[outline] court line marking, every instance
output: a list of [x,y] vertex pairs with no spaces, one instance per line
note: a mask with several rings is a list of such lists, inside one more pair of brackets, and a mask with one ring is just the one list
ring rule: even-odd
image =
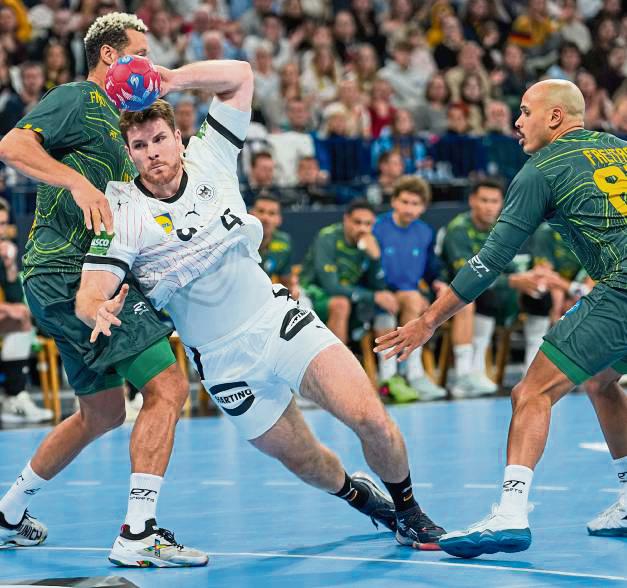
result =
[[202,485],[215,486],[231,486],[235,485],[235,481],[225,480],[204,480],[200,482]]
[[76,480],[74,481],[70,481],[66,482],[66,485],[71,486],[96,486],[101,485],[101,481],[93,480]]
[[433,483],[412,483],[412,487],[417,488],[431,488],[433,487]]
[[[408,560],[385,558],[373,558],[346,556],[311,555],[297,554],[290,554],[266,552],[207,552],[209,556],[222,557],[245,557],[268,558],[299,559],[306,559],[336,561],[374,562],[443,567],[471,568],[477,570],[489,570],[569,577],[606,580],[622,582],[627,582],[627,577],[621,576],[598,575],[594,574],[569,572],[564,571],[477,564],[464,563],[461,559],[459,563],[455,562]],[[79,552],[88,551],[109,552],[111,548],[67,547],[32,546],[34,547],[19,548],[20,550],[53,551],[75,551]]]
[[303,484],[301,483],[303,482],[295,481],[287,481],[273,480],[269,480],[264,482],[265,487],[266,486],[295,486]]
[[568,491],[569,489],[568,487],[560,486],[537,485],[534,490],[555,491]]
[[473,489],[494,489],[498,488],[497,484],[477,484],[472,483],[468,484],[464,484],[464,488]]

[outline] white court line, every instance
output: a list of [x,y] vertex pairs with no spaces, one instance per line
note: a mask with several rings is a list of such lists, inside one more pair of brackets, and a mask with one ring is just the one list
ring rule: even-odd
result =
[[215,486],[231,486],[235,485],[235,481],[225,480],[205,480],[201,482],[202,485]]
[[617,488],[603,488],[599,490],[601,491],[599,492],[611,493],[615,493],[617,494],[621,492],[621,490]]
[[101,485],[101,481],[91,480],[78,480],[76,481],[70,481],[66,482],[66,485],[71,486],[94,486]]
[[535,487],[535,490],[554,491],[568,491],[569,489],[568,487],[560,486],[547,486],[539,485]]
[[293,481],[289,481],[272,480],[264,482],[265,487],[266,486],[296,486],[301,484],[301,482]]
[[[309,559],[327,561],[346,561],[391,563],[408,565],[462,568],[470,568],[476,570],[488,570],[557,576],[607,580],[623,582],[627,582],[627,576],[614,576],[569,572],[557,570],[551,570],[502,566],[464,563],[438,561],[407,560],[384,558],[374,558],[343,556],[311,555],[289,554],[267,552],[208,552],[209,556],[224,557],[245,557],[268,558],[297,559]],[[20,552],[24,549],[40,551],[46,550],[51,551],[96,551],[108,552],[111,548],[60,547],[33,546],[35,547],[21,547]]]
[[412,483],[412,487],[417,488],[432,488],[434,484],[430,483]]
[[494,489],[498,488],[497,484],[464,484],[464,487],[470,489]]

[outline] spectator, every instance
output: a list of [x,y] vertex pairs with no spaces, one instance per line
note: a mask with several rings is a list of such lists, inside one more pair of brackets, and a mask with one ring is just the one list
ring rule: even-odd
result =
[[228,21],[224,28],[225,39],[224,46],[224,59],[230,59],[244,61],[246,60],[246,55],[244,49],[244,33],[241,25],[239,21]]
[[381,32],[386,35],[389,39],[395,39],[407,38],[408,28],[413,19],[415,11],[414,2],[411,0],[392,0],[389,4],[388,11],[382,16]]
[[356,34],[358,41],[372,45],[375,49],[380,60],[384,59],[386,48],[386,38],[380,34],[378,24],[373,6],[372,0],[352,0],[351,7],[355,19],[356,29]]
[[7,62],[7,53],[0,45],[0,112],[1,112],[6,101],[13,92],[12,84],[9,66]]
[[0,8],[0,46],[6,53],[9,65],[18,65],[26,59],[27,54],[25,44],[19,39],[18,30],[18,22],[15,11],[11,7],[2,5]]
[[346,10],[339,10],[335,16],[333,30],[334,44],[335,50],[344,65],[353,61],[359,44],[357,37],[357,29],[354,17],[352,13]]
[[31,349],[32,335],[29,310],[23,302],[24,296],[18,271],[18,250],[16,245],[7,238],[10,209],[8,202],[0,197],[0,287],[5,301],[0,304],[0,331],[3,335],[2,348],[0,355],[0,369],[5,375],[5,393],[8,398],[3,404],[0,417],[3,423],[37,423],[52,420],[52,410],[37,407],[26,390],[29,371],[28,361]]
[[611,18],[603,18],[599,22],[594,35],[594,43],[593,47],[586,57],[585,62],[586,68],[590,71],[595,73],[606,70],[608,65],[608,56],[610,52],[617,40],[619,31],[619,26],[617,21]]
[[529,86],[536,80],[526,66],[525,57],[521,47],[510,42],[504,49],[504,68],[502,72],[502,80],[500,84],[500,89],[496,92],[497,96],[502,98],[514,112],[518,110],[521,98]]
[[211,60],[219,60],[224,58],[224,37],[222,33],[218,31],[209,31],[203,34],[204,54],[204,59]]
[[262,42],[269,47],[273,67],[279,71],[284,65],[292,60],[292,49],[289,41],[283,35],[282,23],[279,17],[274,13],[266,13],[262,19],[262,33],[258,36],[249,36],[244,40],[243,47],[245,53],[249,61],[253,61],[258,46]]
[[436,73],[428,82],[425,95],[426,103],[419,106],[415,112],[415,127],[417,131],[424,131],[439,135],[447,131],[447,110],[450,99],[450,91],[446,82],[445,78],[442,74]]
[[47,35],[53,25],[55,13],[63,8],[63,0],[42,0],[36,4],[29,10],[28,17],[33,29],[33,37],[43,37]]
[[585,128],[591,130],[603,130],[608,127],[612,115],[613,105],[609,98],[605,89],[599,88],[595,77],[587,71],[582,70],[577,74],[576,83],[584,96],[585,104],[585,111],[584,120]]
[[597,30],[602,20],[609,19],[618,22],[623,14],[623,8],[621,5],[621,0],[603,0],[602,6],[595,16],[588,21],[588,27],[593,31]]
[[305,25],[306,17],[302,4],[300,0],[286,0],[282,3],[281,18],[284,29],[288,37],[297,31],[303,29]]
[[261,195],[256,199],[249,213],[258,218],[263,228],[263,236],[259,251],[261,258],[261,266],[274,283],[280,283],[289,289],[292,296],[298,299],[298,279],[293,277],[292,266],[292,241],[290,235],[282,231],[278,230],[282,223],[281,206],[280,201],[269,195]]
[[54,13],[52,27],[32,42],[29,51],[32,60],[37,61],[43,61],[44,50],[47,45],[53,42],[62,45],[65,49],[70,59],[69,64],[72,77],[84,70],[84,48],[80,39],[76,38],[75,34],[75,29],[77,25],[76,19],[68,9],[60,9]]
[[299,159],[297,170],[297,183],[293,188],[286,190],[286,199],[294,203],[298,206],[303,206],[312,205],[315,207],[319,205],[329,205],[335,203],[335,195],[329,190],[328,183],[328,174],[322,171],[317,160],[314,156],[304,156]]
[[263,41],[256,44],[254,56],[250,60],[253,65],[254,77],[254,84],[255,106],[263,110],[263,105],[269,102],[272,96],[276,95],[279,91],[280,79],[272,61],[272,46],[269,42]]
[[[374,318],[375,337],[383,336],[393,329],[421,316],[429,305],[429,299],[419,291],[421,281],[438,291],[446,285],[438,280],[439,262],[434,252],[435,234],[431,227],[419,219],[428,207],[431,196],[429,185],[421,178],[413,176],[403,176],[394,185],[391,201],[392,211],[379,216],[373,231],[381,250],[381,260],[387,288],[395,295],[399,309],[398,317],[388,313],[380,313]],[[406,376],[410,387],[417,392],[421,400],[441,399],[446,396],[446,391],[432,382],[425,374],[422,362],[422,348],[417,348],[406,362]],[[388,386],[391,396],[395,397],[395,388],[407,386],[398,372],[398,363],[395,358],[386,361],[383,353],[379,353],[379,382]]]
[[396,107],[414,111],[418,105],[422,103],[424,99],[424,91],[427,81],[424,73],[411,67],[411,54],[412,48],[410,44],[404,41],[399,41],[394,45],[393,52],[393,60],[388,62],[379,72],[379,77],[388,81],[391,85],[394,91],[394,96],[393,100]]
[[[6,134],[16,125],[18,121],[38,103],[42,96],[45,82],[43,70],[40,64],[31,62],[25,62],[20,66],[21,88],[19,93],[12,92],[9,96],[1,112],[0,123],[0,136]],[[0,217],[4,209],[0,208]]]
[[486,23],[493,16],[490,11],[490,5],[488,0],[468,0],[465,9],[465,16],[463,20],[463,32],[465,39],[480,44],[484,35],[483,30]]
[[[274,94],[270,95],[266,101],[260,105],[268,128],[272,130],[281,129],[286,130],[290,128],[291,123],[287,117],[288,111],[288,105],[291,100],[296,99],[301,100],[302,95],[300,81],[300,73],[297,63],[292,62],[285,65],[280,72],[279,77],[279,85]],[[310,123],[313,127],[312,115],[309,111],[309,103],[305,102]]]
[[415,135],[414,121],[410,112],[403,109],[399,109],[395,113],[391,127],[384,129],[379,138],[373,143],[372,147],[373,161],[378,161],[381,153],[393,150],[399,153],[403,160],[404,173],[412,174],[423,169],[426,165],[427,150],[424,142]]
[[443,37],[441,41],[434,49],[434,58],[439,70],[445,71],[456,66],[458,62],[458,55],[464,43],[464,37],[461,25],[457,17],[453,15],[448,15],[442,19],[442,31]]
[[378,139],[383,128],[392,124],[396,110],[391,103],[391,99],[393,92],[391,85],[385,80],[377,77],[373,83],[368,111],[369,112],[371,133],[373,139]]
[[304,69],[300,79],[303,95],[311,100],[312,105],[319,114],[325,106],[336,99],[338,85],[341,78],[342,72],[341,68],[334,55],[330,47],[322,46],[315,49],[313,57],[310,65]]
[[[138,18],[142,20],[150,30],[152,27],[152,20],[153,16],[157,11],[161,11],[165,9],[165,5],[164,0],[141,0],[139,5],[135,11]],[[112,2],[112,8],[115,9],[115,2]]]
[[174,69],[183,61],[187,44],[187,37],[183,35],[178,36],[175,42],[173,38],[172,19],[172,15],[164,10],[160,10],[153,13],[150,30],[146,35],[148,42],[150,53],[150,58],[156,65],[160,65],[169,69]]
[[616,101],[611,121],[612,122],[610,132],[624,139],[627,138],[627,95],[621,95]]
[[605,89],[607,93],[611,97],[620,93],[622,88],[625,83],[625,74],[627,63],[627,45],[616,42],[611,48],[607,58],[607,65],[605,69],[597,73],[597,78],[599,86]]
[[465,78],[472,74],[477,75],[480,81],[481,87],[481,95],[487,98],[491,95],[491,85],[489,77],[481,61],[482,50],[476,43],[468,42],[463,45],[458,57],[458,65],[450,70],[444,75],[451,93],[451,97],[453,101],[459,101],[461,98],[461,88]]
[[326,108],[332,109],[342,105],[346,116],[346,136],[352,138],[360,137],[365,139],[369,139],[371,135],[370,120],[369,112],[360,93],[357,81],[353,78],[349,77],[341,81],[338,86],[338,101],[331,104]]
[[433,57],[432,51],[427,42],[424,34],[420,28],[414,25],[408,26],[406,40],[412,48],[410,60],[410,68],[418,70],[422,72],[425,79],[429,79],[434,74],[438,71],[437,66]]
[[404,175],[404,164],[402,156],[398,151],[392,150],[380,153],[377,163],[378,178],[376,183],[372,183],[368,186],[367,195],[367,200],[375,206],[390,203],[396,183]]
[[266,151],[254,153],[251,157],[251,167],[248,179],[248,183],[242,193],[245,202],[249,207],[262,195],[272,197],[280,201],[282,195],[275,189],[274,170],[275,168],[272,154]]
[[353,70],[358,84],[359,91],[365,94],[370,94],[375,81],[377,78],[377,74],[379,67],[377,55],[372,45],[366,44],[360,44],[356,53],[356,57]]
[[194,11],[191,24],[191,29],[187,34],[186,61],[191,63],[204,60],[204,46],[203,35],[211,29],[210,8],[206,5],[201,5]]
[[576,44],[581,54],[586,54],[591,49],[592,43],[590,31],[584,23],[578,9],[577,0],[563,0],[560,16],[560,34],[562,39],[566,42],[570,42]]
[[385,289],[380,261],[380,250],[372,233],[375,217],[374,209],[366,201],[355,200],[347,208],[342,222],[323,228],[318,234],[305,257],[300,278],[302,291],[312,303],[314,310],[343,343],[360,339],[364,332],[370,328],[374,318],[376,305],[395,315],[398,311],[398,304],[393,294]]
[[188,96],[185,96],[177,102],[174,110],[176,126],[181,133],[183,145],[187,148],[190,138],[196,134],[198,130],[197,125],[197,116],[195,103],[192,97]]
[[52,41],[44,48],[44,61],[45,89],[49,90],[59,85],[67,83],[71,81],[71,70],[69,54],[63,45]]
[[484,120],[485,102],[488,97],[484,93],[481,84],[481,78],[476,74],[468,74],[464,79],[461,86],[461,101],[468,107],[469,117],[469,129],[472,134],[484,134]]
[[[509,324],[518,315],[517,301],[519,292],[537,295],[541,288],[541,280],[532,272],[516,273],[517,267],[512,262],[489,290],[453,318],[452,336],[456,378],[451,393],[456,398],[493,394],[497,391],[497,386],[486,374],[486,351],[490,344],[496,323]],[[503,187],[495,180],[480,180],[473,186],[469,200],[470,211],[456,216],[447,226],[442,244],[442,258],[450,280],[480,249],[487,238],[501,211],[503,203]]]
[[258,36],[262,36],[263,26],[262,21],[264,15],[272,11],[272,0],[252,0],[252,7],[247,10],[241,17],[239,21],[246,36],[254,35]]
[[582,58],[579,48],[575,43],[569,42],[565,42],[560,46],[559,55],[559,59],[558,63],[551,66],[546,73],[546,78],[567,80],[574,83],[577,73],[581,66]]

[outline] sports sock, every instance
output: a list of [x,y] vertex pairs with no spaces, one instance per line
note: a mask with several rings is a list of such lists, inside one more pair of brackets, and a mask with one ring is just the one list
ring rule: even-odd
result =
[[136,534],[140,533],[144,531],[146,521],[150,519],[156,519],[156,511],[158,498],[163,479],[162,477],[154,475],[141,473],[134,473],[131,475],[127,514],[125,519],[125,523],[130,526],[131,533]]
[[385,359],[384,356],[386,352],[378,352],[379,376],[380,382],[384,382],[388,380],[397,374],[398,367],[398,363],[395,357],[389,359]]
[[424,376],[424,367],[422,361],[422,347],[418,347],[412,352],[406,361],[407,378],[411,381],[420,378]]
[[4,516],[7,523],[14,525],[20,522],[26,509],[35,495],[40,491],[47,481],[35,473],[32,469],[29,462],[5,495],[0,500],[0,511]]
[[394,503],[396,512],[399,513],[410,509],[418,505],[414,498],[410,473],[405,480],[398,483],[383,482],[387,489]]
[[525,466],[517,465],[508,465],[505,469],[504,479],[502,493],[498,512],[512,514],[519,514],[526,515],[529,493],[534,471]]
[[332,494],[344,500],[357,509],[362,508],[367,503],[368,497],[368,492],[362,488],[360,484],[354,483],[351,477],[345,472],[345,479],[344,484],[338,492]]
[[550,327],[550,321],[549,317],[532,315],[528,315],[523,327],[525,342],[525,372],[527,371],[531,363],[541,346],[543,341],[543,337]]
[[627,504],[627,456],[613,460],[613,463],[616,470],[619,484],[621,491],[621,496],[623,501]]
[[460,378],[467,375],[472,372],[473,350],[473,344],[461,344],[454,346],[453,351],[455,359],[455,374],[457,378]]
[[491,342],[496,322],[495,318],[477,314],[475,314],[473,328],[473,350],[472,371],[478,373],[485,374],[486,368],[486,352]]

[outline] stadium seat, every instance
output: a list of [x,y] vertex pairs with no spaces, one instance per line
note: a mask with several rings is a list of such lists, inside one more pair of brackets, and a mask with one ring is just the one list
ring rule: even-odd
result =
[[42,337],[38,337],[38,341],[40,348],[37,354],[37,368],[42,390],[44,407],[52,410],[54,417],[54,423],[57,424],[61,421],[60,382],[59,365],[58,367],[59,355],[55,342],[52,338]]

